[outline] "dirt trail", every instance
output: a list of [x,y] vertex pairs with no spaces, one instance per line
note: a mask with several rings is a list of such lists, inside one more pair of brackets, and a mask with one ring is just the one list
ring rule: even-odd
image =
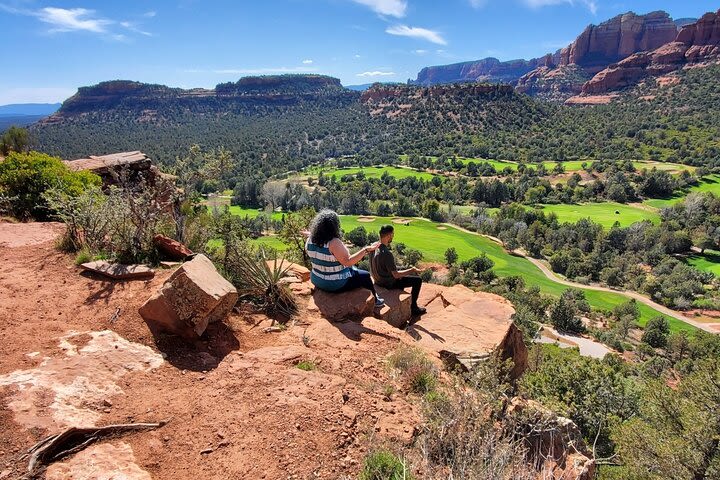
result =
[[[703,323],[687,317],[676,311],[657,303],[642,295],[636,292],[627,290],[615,290],[610,288],[594,285],[587,285],[574,282],[560,278],[553,272],[541,261],[526,255],[524,251],[517,249],[513,253],[523,257],[538,267],[547,278],[557,283],[575,288],[605,292],[626,296],[634,299],[664,314],[691,325],[710,333],[720,334],[720,323]],[[449,223],[447,225],[467,233],[486,237],[501,245],[501,240],[493,236],[480,234]]]
[[[162,269],[149,281],[108,281],[80,271],[70,256],[56,252],[53,240],[61,230],[54,224],[0,224],[0,237],[5,244],[0,250],[0,474],[13,479],[24,473],[23,451],[43,437],[74,423],[105,424],[170,420],[159,430],[134,434],[93,447],[48,471],[48,478],[103,478],[95,468],[115,468],[130,473],[127,478],[189,480],[198,479],[355,478],[367,449],[382,444],[401,445],[411,437],[419,418],[418,409],[399,393],[386,400],[384,387],[391,382],[382,359],[399,345],[398,333],[379,320],[333,324],[307,313],[283,332],[263,333],[271,320],[251,312],[234,313],[222,324],[213,324],[205,338],[190,347],[169,336],[154,338],[136,311],[171,273]],[[304,372],[294,365],[301,359],[311,360],[318,369]],[[111,321],[119,307],[120,316]]]

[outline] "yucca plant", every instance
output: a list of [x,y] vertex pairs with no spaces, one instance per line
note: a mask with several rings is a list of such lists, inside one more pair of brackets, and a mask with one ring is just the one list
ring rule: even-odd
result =
[[273,316],[280,314],[286,321],[297,312],[297,306],[295,298],[287,284],[281,281],[287,274],[290,269],[290,263],[276,256],[269,263],[264,250],[260,248],[259,255],[255,256],[246,252],[240,252],[236,247],[232,247],[232,254],[229,258],[228,271],[233,283],[236,287],[241,298],[248,299],[262,308],[268,315]]

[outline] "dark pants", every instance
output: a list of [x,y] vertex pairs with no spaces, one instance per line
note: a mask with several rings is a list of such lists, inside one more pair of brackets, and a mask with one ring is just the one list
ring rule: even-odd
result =
[[376,296],[377,296],[373,282],[370,273],[367,271],[359,269],[352,269],[352,276],[347,281],[345,285],[339,289],[334,291],[334,293],[339,293],[361,288],[368,289]]
[[394,289],[403,289],[411,286],[412,308],[418,308],[417,302],[419,295],[422,283],[421,277],[412,275],[410,276],[406,276],[399,279],[396,279],[391,288]]

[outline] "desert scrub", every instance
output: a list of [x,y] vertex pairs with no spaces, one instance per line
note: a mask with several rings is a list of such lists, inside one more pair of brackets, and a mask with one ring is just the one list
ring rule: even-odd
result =
[[359,480],[415,480],[410,472],[404,460],[387,450],[379,450],[368,454],[364,461],[362,469],[359,476]]
[[295,366],[299,369],[305,371],[313,371],[317,369],[317,366],[313,361],[309,360],[302,360]]
[[428,479],[467,478],[482,480],[511,479],[516,480],[528,480],[537,478],[537,473],[528,467],[523,444],[497,422],[494,410],[495,406],[486,395],[457,378],[455,384],[446,393],[438,394],[433,392],[425,395],[423,403],[424,422],[418,440],[418,444],[423,455],[424,467]]
[[400,378],[405,387],[415,393],[422,394],[435,390],[438,379],[438,370],[422,350],[415,347],[410,347],[404,346],[397,349],[388,359],[388,366],[393,369],[399,372]]
[[76,266],[89,262],[93,260],[93,256],[91,252],[88,248],[83,248],[77,252],[74,262]]

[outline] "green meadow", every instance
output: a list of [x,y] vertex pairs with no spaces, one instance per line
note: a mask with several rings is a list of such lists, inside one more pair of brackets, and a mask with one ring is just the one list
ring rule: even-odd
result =
[[389,166],[377,166],[373,167],[360,167],[338,168],[328,168],[312,167],[307,169],[300,173],[300,176],[316,176],[322,171],[323,175],[327,177],[334,176],[339,178],[345,175],[356,175],[361,172],[368,178],[379,178],[385,173],[395,178],[400,179],[413,177],[428,181],[432,179],[435,175],[431,173],[418,171],[408,168]]
[[[680,164],[665,162],[643,161],[633,161],[632,163],[637,170],[657,168],[659,170],[674,172],[678,172],[683,170],[695,171],[695,167]],[[472,162],[477,163],[488,163],[492,165],[498,173],[509,167],[513,171],[518,170],[519,163],[512,161],[465,157],[457,157],[458,160],[465,164]],[[562,164],[565,172],[571,173],[583,170],[583,164],[590,165],[593,160],[587,159],[585,160],[573,160],[561,162],[547,161],[541,162],[549,173],[552,171],[558,163]],[[407,162],[408,155],[399,155],[400,162]],[[527,167],[535,168],[539,163],[526,163]],[[439,157],[432,156],[427,157],[434,161]]]
[[717,196],[720,196],[720,175],[710,175],[702,180],[700,184],[689,189],[685,194],[679,195],[666,199],[650,199],[643,202],[646,205],[659,209],[671,206],[681,201],[690,193],[712,193]]
[[660,217],[658,213],[650,209],[611,202],[602,202],[598,203],[572,204],[562,204],[542,205],[538,207],[546,213],[554,212],[561,223],[567,222],[572,223],[576,222],[581,219],[588,218],[601,225],[606,228],[610,228],[617,222],[623,227],[629,226],[633,223],[645,220],[649,220],[654,223],[659,223]]
[[704,254],[695,254],[688,257],[687,263],[700,270],[712,273],[718,277],[720,277],[720,252],[712,250],[705,250]]
[[[522,276],[528,285],[537,285],[544,294],[559,296],[567,287],[546,277],[541,270],[525,258],[509,254],[502,246],[484,236],[462,231],[451,226],[436,223],[421,219],[410,219],[409,225],[395,224],[395,241],[405,243],[408,247],[420,250],[424,256],[424,261],[444,263],[444,252],[451,246],[455,248],[461,262],[485,252],[495,263],[494,270],[500,276]],[[600,310],[609,310],[629,299],[620,293],[609,293],[584,289],[586,297],[593,308]],[[372,217],[372,222],[360,221],[358,216],[341,215],[342,227],[346,232],[362,225],[367,231],[376,231],[384,224],[393,224],[391,217]],[[639,304],[641,315],[640,324],[644,325],[649,319],[661,313],[643,304]],[[692,331],[694,327],[672,318],[668,318],[672,331],[685,330]],[[275,237],[267,237],[255,241],[281,249],[285,246]],[[231,207],[231,212],[238,215],[256,216],[261,212],[257,210]],[[276,212],[271,215],[275,218],[280,218],[283,214]]]

